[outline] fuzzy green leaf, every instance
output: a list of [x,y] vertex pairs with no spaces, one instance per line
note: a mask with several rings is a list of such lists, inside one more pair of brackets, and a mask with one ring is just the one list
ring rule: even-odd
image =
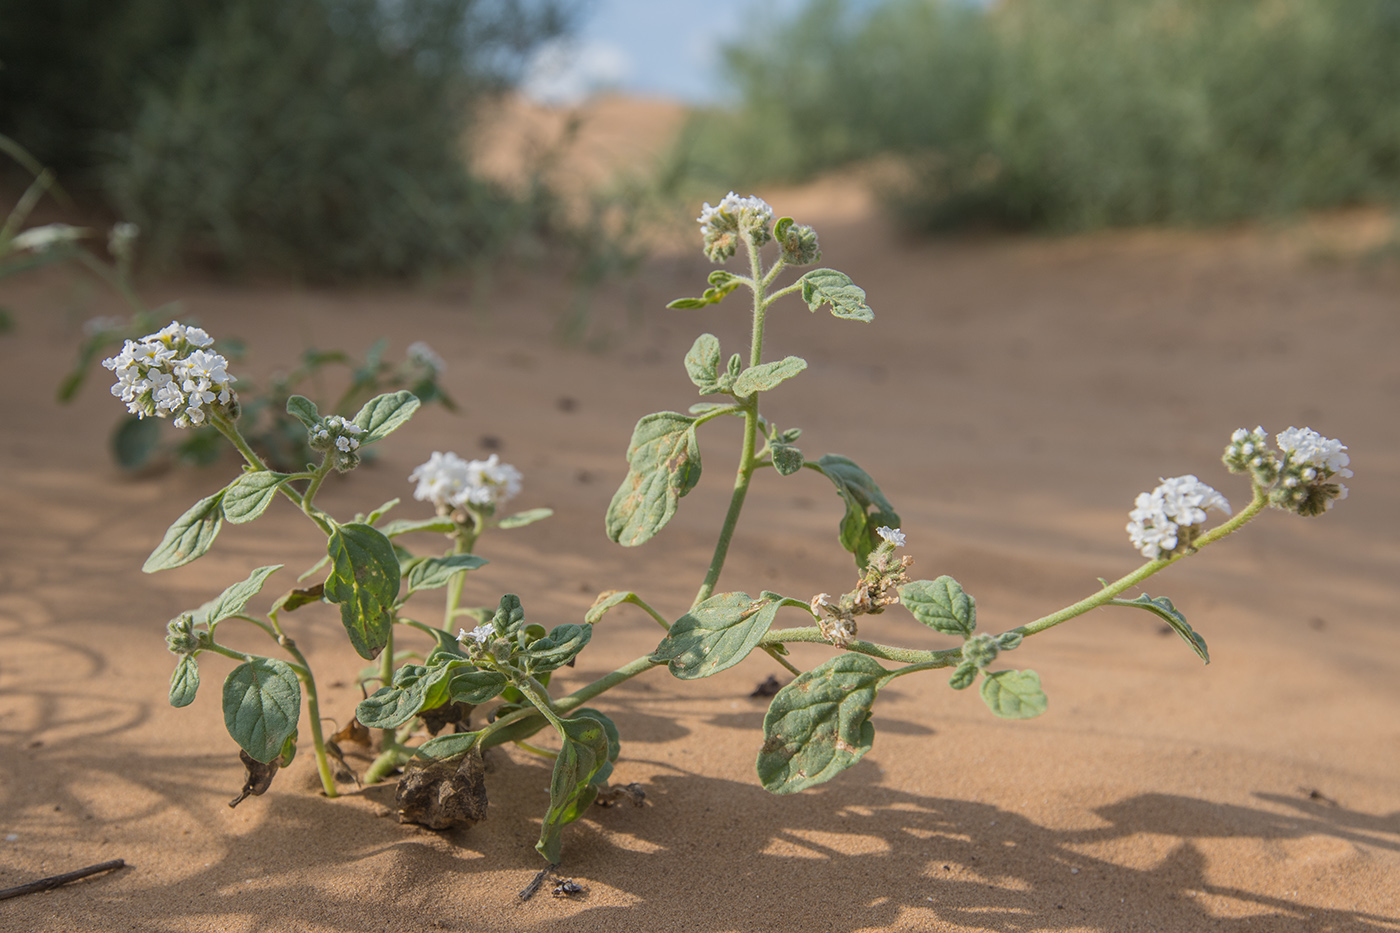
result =
[[932,581],[924,580],[915,581],[899,587],[898,592],[902,603],[919,622],[942,633],[961,636],[966,639],[972,635],[976,627],[976,615],[975,600],[963,591],[960,585],[952,577],[945,575]]
[[776,694],[764,720],[765,741],[757,760],[757,772],[765,789],[776,794],[794,793],[826,781],[858,762],[871,748],[875,732],[869,716],[878,690],[888,671],[868,656],[849,653],[834,657],[818,667],[802,674]]
[[1132,600],[1114,599],[1110,601],[1111,605],[1141,608],[1155,614],[1170,626],[1206,664],[1210,663],[1208,648],[1203,637],[1192,629],[1185,618],[1167,597],[1152,598],[1145,593]]
[[172,707],[181,708],[188,706],[195,698],[200,681],[198,667],[195,654],[180,655],[171,677],[169,689],[169,701]]
[[797,447],[782,443],[770,445],[772,460],[776,471],[779,475],[786,476],[795,474],[802,468],[804,461],[803,453]]
[[682,298],[669,301],[665,307],[669,309],[696,309],[706,307],[709,303],[703,299],[691,298]]
[[449,534],[456,530],[456,525],[448,518],[434,518],[425,520],[397,519],[388,523],[379,529],[387,538],[393,538],[405,534],[417,532],[431,532]]
[[606,532],[610,539],[624,546],[637,546],[650,539],[666,525],[675,513],[679,499],[689,493],[698,482],[701,472],[700,452],[695,432],[695,418],[673,412],[662,412],[646,416],[638,422],[628,449],[629,471],[613,498],[606,515]]
[[806,360],[796,356],[789,356],[781,360],[764,363],[747,369],[740,373],[734,382],[733,389],[734,394],[741,397],[772,389],[784,381],[791,378],[807,368]]
[[394,393],[383,394],[372,399],[362,407],[353,420],[365,432],[358,438],[362,446],[381,440],[406,422],[420,406],[420,400],[409,391],[399,391]]
[[465,753],[471,749],[480,738],[481,732],[460,733],[441,735],[422,743],[415,750],[415,755],[426,758],[441,759],[452,758]]
[[1044,713],[1047,707],[1047,699],[1044,693],[1037,673],[1030,670],[1022,671],[1008,670],[987,673],[981,687],[982,698],[994,714],[1005,719],[1027,719],[1034,718]]
[[298,419],[309,430],[314,428],[320,423],[320,416],[316,404],[302,395],[292,395],[287,400],[286,409],[287,413]]
[[498,634],[502,636],[511,636],[524,620],[525,614],[518,596],[514,594],[504,594],[499,601],[498,607],[492,618],[492,624]]
[[876,529],[882,526],[899,527],[900,518],[873,479],[847,457],[828,453],[815,462],[808,461],[803,466],[820,472],[833,482],[845,505],[845,512],[839,528],[839,539],[843,547],[852,552],[858,565],[863,568],[870,552],[880,544]]
[[400,584],[399,561],[391,543],[382,533],[368,525],[351,523],[335,526],[328,541],[328,554],[332,562],[332,570],[325,583],[325,599],[340,606],[342,620],[354,648],[364,659],[374,659],[387,642],[392,622],[392,608],[396,600]]
[[599,595],[585,615],[585,623],[595,624],[610,610],[624,603],[641,604],[640,599],[633,591],[608,591]]
[[873,311],[868,307],[864,290],[854,284],[847,275],[835,270],[822,268],[809,271],[801,277],[802,296],[814,313],[824,304],[830,305],[832,314],[839,318],[868,322],[873,320]]
[[203,605],[192,614],[196,622],[212,626],[224,619],[242,612],[249,600],[260,591],[268,577],[284,566],[279,564],[260,567],[252,572],[249,577],[226,588],[219,596]]
[[717,391],[717,384],[721,354],[720,343],[714,335],[706,333],[697,338],[684,360],[687,372],[691,380],[700,390],[701,394],[711,394]]
[[451,679],[448,685],[449,701],[480,705],[499,695],[508,682],[505,676],[495,671],[483,670],[469,670],[456,673]]
[[536,849],[550,864],[558,864],[561,859],[563,826],[582,815],[583,807],[579,806],[584,797],[596,796],[596,789],[592,783],[595,776],[609,761],[609,739],[604,725],[597,719],[585,716],[561,721],[563,744],[556,760],[550,786],[550,807],[545,816]]
[[365,727],[385,729],[396,728],[406,722],[423,709],[437,707],[448,701],[452,673],[470,665],[465,659],[445,659],[433,665],[406,664],[396,671],[391,684],[381,688],[357,705],[356,717]]
[[527,672],[534,674],[556,670],[572,661],[591,639],[592,625],[567,623],[557,627],[543,637],[532,641],[526,647],[524,664]]
[[226,727],[230,735],[249,756],[262,763],[267,763],[282,755],[285,743],[295,734],[301,701],[300,683],[290,665],[277,659],[255,658],[238,666],[228,675],[223,688],[223,710]]
[[499,529],[512,529],[526,526],[550,517],[554,514],[552,509],[546,508],[538,508],[515,513],[502,519],[496,524]]
[[212,496],[201,499],[175,521],[167,530],[162,541],[148,557],[143,566],[143,572],[150,573],[181,566],[197,559],[207,552],[212,545],[223,523],[222,500],[225,491],[221,490]]
[[225,489],[222,506],[226,519],[231,523],[239,524],[249,522],[260,516],[267,508],[282,485],[289,479],[289,475],[265,470],[244,472]]
[[707,677],[738,664],[753,651],[770,628],[778,610],[786,604],[809,610],[806,603],[781,597],[752,599],[746,593],[733,592],[712,596],[676,621],[651,655],[654,662],[667,662],[671,673],[679,679],[688,680]]
[[958,665],[949,681],[949,685],[956,690],[962,690],[972,685],[975,681],[980,669],[974,661],[965,660]]
[[470,554],[456,554],[440,557],[420,558],[415,560],[407,570],[405,582],[406,586],[405,599],[410,594],[422,590],[440,588],[446,585],[456,573],[480,568],[488,563],[486,559]]

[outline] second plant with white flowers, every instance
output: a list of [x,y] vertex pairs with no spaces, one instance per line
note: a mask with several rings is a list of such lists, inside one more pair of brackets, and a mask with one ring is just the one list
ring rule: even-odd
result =
[[[484,609],[461,606],[464,576],[486,562],[475,553],[484,531],[524,525],[550,514],[540,509],[498,517],[497,508],[520,491],[521,475],[508,464],[436,452],[411,474],[416,499],[432,504],[435,515],[387,520],[397,500],[346,520],[318,507],[316,495],[329,472],[354,470],[365,447],[382,441],[411,417],[419,401],[407,391],[374,397],[354,418],[322,417],[308,400],[293,395],[286,409],[303,423],[322,461],[294,474],[268,470],[240,436],[234,380],[202,331],[175,324],[127,346],[107,364],[119,377],[114,390],[135,414],[216,426],[244,456],[244,472],[178,518],[146,563],[147,572],[186,564],[208,551],[223,522],[252,522],[279,496],[304,514],[326,542],[325,557],[259,617],[246,608],[279,566],[265,566],[168,626],[168,645],[178,658],[169,700],[180,707],[195,699],[202,655],[223,655],[236,663],[222,686],[223,715],[249,773],[243,796],[262,793],[297,749],[302,695],[324,791],[335,796],[337,771],[347,776],[336,743],[323,737],[312,668],[281,626],[283,615],[316,602],[336,605],[351,647],[374,665],[362,675],[366,696],[343,735],[379,730],[378,755],[363,777],[372,782],[399,774],[398,801],[403,818],[438,828],[481,819],[487,804],[482,752],[506,742],[553,761],[549,795],[536,848],[551,864],[560,861],[563,827],[624,790],[608,786],[622,741],[610,717],[586,704],[622,682],[660,666],[684,681],[717,675],[761,650],[793,675],[771,701],[756,754],[759,780],[772,793],[793,793],[829,780],[867,755],[874,742],[873,710],[880,691],[899,677],[946,669],[955,690],[974,686],[995,716],[1019,720],[1044,714],[1048,703],[1037,672],[1006,665],[1006,657],[1031,637],[1101,606],[1119,606],[1153,612],[1208,662],[1206,642],[1167,598],[1136,591],[1147,579],[1236,531],[1270,506],[1301,515],[1319,515],[1347,493],[1335,478],[1351,476],[1345,447],[1306,428],[1289,428],[1271,441],[1262,427],[1233,433],[1223,462],[1250,483],[1250,501],[1235,513],[1224,496],[1192,475],[1167,478],[1138,497],[1125,530],[1147,562],[1078,602],[1004,632],[979,632],[975,600],[951,577],[914,579],[898,512],[879,485],[855,461],[835,452],[813,457],[798,446],[802,430],[779,427],[762,400],[808,366],[801,357],[772,355],[765,344],[770,313],[785,296],[858,324],[874,319],[863,290],[839,271],[817,267],[787,280],[786,274],[821,258],[815,230],[775,215],[765,201],[731,194],[699,216],[706,257],[723,264],[742,251],[747,270],[712,272],[701,296],[670,303],[679,310],[718,304],[740,288],[752,294],[750,344],[726,358],[715,335],[699,335],[683,363],[702,400],[681,411],[648,413],[638,421],[626,452],[628,468],[602,523],[608,538],[625,547],[642,545],[661,531],[702,476],[700,434],[708,423],[729,417],[743,424],[730,502],[693,599],[680,613],[662,612],[634,591],[605,591],[582,619],[547,627],[533,620],[518,595],[506,594]],[[838,595],[719,590],[720,579],[755,475],[790,477],[809,472],[826,478],[839,500],[835,539],[855,560],[854,582]],[[640,607],[665,631],[656,646],[633,661],[563,696],[551,690],[551,674],[579,656],[602,615],[625,603]],[[870,641],[871,617],[897,606],[954,642],[940,651]],[[236,623],[269,637],[285,658],[246,653],[224,634]],[[833,656],[805,672],[791,664],[786,646],[794,643],[826,644]],[[447,535],[445,554],[417,556],[402,544],[430,533]],[[445,591],[429,614],[420,614],[418,593]]]

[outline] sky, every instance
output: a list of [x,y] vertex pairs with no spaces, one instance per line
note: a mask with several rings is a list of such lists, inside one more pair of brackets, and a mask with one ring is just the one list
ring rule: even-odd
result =
[[[757,0],[591,0],[574,38],[550,45],[535,57],[524,84],[524,91],[534,99],[551,104],[572,104],[598,90],[618,90],[633,94],[674,98],[697,104],[720,101],[723,87],[718,77],[721,45],[743,35],[748,15],[759,5]],[[762,0],[764,12],[781,14],[798,8],[802,0]]]

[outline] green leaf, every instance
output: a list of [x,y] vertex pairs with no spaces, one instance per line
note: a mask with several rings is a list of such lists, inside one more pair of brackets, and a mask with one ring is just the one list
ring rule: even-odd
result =
[[803,453],[796,447],[785,444],[774,444],[770,446],[773,464],[778,474],[784,476],[792,475],[802,468],[804,461]]
[[390,522],[379,529],[387,538],[393,538],[405,534],[417,532],[433,532],[445,534],[450,534],[456,530],[456,525],[449,518],[435,518],[424,520],[398,519]]
[[407,663],[396,671],[391,684],[381,688],[358,704],[355,717],[365,726],[384,729],[396,728],[406,722],[423,709],[437,707],[448,700],[449,676],[454,669],[466,665],[465,661],[450,661],[431,667]]
[[866,655],[847,653],[836,656],[816,668],[803,673],[776,694],[764,720],[765,741],[757,760],[757,772],[765,789],[776,794],[791,794],[824,782],[857,763],[871,748],[875,729],[869,718],[877,692],[888,671]]
[[720,343],[714,335],[706,333],[697,338],[684,360],[687,372],[691,380],[700,390],[702,394],[711,394],[716,391],[721,355]]
[[470,554],[455,554],[447,556],[416,559],[407,571],[405,597],[420,590],[440,588],[446,585],[454,575],[460,572],[478,569],[488,563],[486,559]]
[[288,664],[277,659],[255,658],[238,666],[228,675],[223,688],[223,707],[225,723],[229,733],[249,756],[262,763],[267,763],[282,755],[284,744],[296,731],[301,699],[300,685],[296,675]]
[[502,519],[497,523],[497,527],[503,529],[510,529],[522,527],[550,517],[554,514],[552,509],[546,508],[538,508],[515,513]]
[[150,573],[181,566],[197,559],[208,551],[217,536],[223,521],[221,501],[225,491],[221,490],[212,496],[199,500],[168,528],[162,541],[148,557],[143,566],[143,572]]
[[313,429],[320,423],[320,415],[314,402],[304,396],[292,395],[287,400],[286,409],[287,413],[298,419],[309,430]]
[[293,611],[306,605],[323,601],[324,594],[324,584],[317,584],[308,588],[295,588],[290,590],[277,600],[272,607],[272,612]]
[[392,608],[397,598],[400,582],[399,563],[391,543],[382,533],[368,525],[351,523],[335,526],[328,541],[328,555],[332,562],[332,570],[325,583],[325,599],[339,605],[343,624],[357,653],[365,659],[374,659],[388,641],[392,620]]
[[1134,600],[1112,599],[1109,604],[1114,605],[1141,608],[1155,614],[1170,626],[1192,649],[1206,664],[1210,663],[1207,644],[1201,635],[1193,630],[1185,618],[1167,597],[1152,598],[1144,593]]
[[809,271],[801,277],[802,296],[814,313],[824,304],[829,304],[833,315],[839,318],[868,322],[873,320],[873,311],[868,307],[864,290],[854,284],[847,275],[835,270],[822,268]]
[[270,504],[280,487],[289,479],[289,475],[265,470],[244,472],[225,489],[223,503],[224,515],[230,523],[240,524],[249,522],[260,516]]
[[613,497],[606,516],[606,532],[610,539],[624,546],[637,546],[649,540],[667,524],[676,511],[678,500],[694,488],[701,474],[700,452],[695,432],[695,418],[673,412],[662,412],[643,417],[637,424],[628,450],[629,472]]
[[361,446],[379,441],[405,423],[421,405],[419,399],[407,390],[383,394],[372,399],[362,407],[353,420],[364,432],[359,438]]
[[1027,719],[1034,718],[1044,713],[1047,707],[1047,699],[1044,693],[1037,673],[1031,670],[1021,671],[1010,670],[987,673],[981,687],[982,698],[994,714],[1005,719]]
[[875,529],[882,526],[899,527],[900,518],[873,479],[849,458],[828,453],[815,462],[807,461],[803,466],[820,472],[833,482],[845,505],[846,511],[839,528],[839,539],[843,547],[852,552],[858,565],[863,568],[870,552],[880,543]]
[[246,579],[227,587],[219,596],[203,605],[192,614],[196,623],[202,623],[211,627],[224,619],[242,612],[249,600],[261,590],[267,578],[285,565],[278,564],[256,568]]
[[806,360],[796,356],[788,356],[782,360],[765,363],[747,369],[740,373],[734,382],[733,389],[734,394],[741,397],[748,396],[758,392],[771,390],[784,381],[796,375],[807,368]]
[[371,525],[376,525],[383,516],[394,507],[400,503],[401,499],[397,497],[385,502],[363,519],[364,523]]
[[122,420],[113,434],[111,440],[111,447],[114,458],[123,469],[134,470],[146,465],[159,447],[161,435],[161,419],[131,416]]
[[592,638],[592,624],[567,623],[557,627],[543,637],[530,642],[525,649],[524,665],[528,673],[541,673],[555,670],[571,662]]
[[688,680],[711,676],[740,662],[752,652],[770,628],[778,610],[785,605],[800,607],[811,613],[806,603],[781,597],[752,599],[745,593],[734,592],[712,596],[676,621],[652,654],[651,659],[657,662],[667,661],[671,673],[679,679]]
[[634,592],[613,590],[600,594],[585,615],[585,623],[594,624],[600,621],[604,614],[619,605],[626,603],[641,605],[641,600]]
[[481,732],[473,732],[442,735],[429,740],[418,746],[415,750],[415,755],[427,758],[442,759],[452,758],[465,753],[471,749],[480,738]]
[[449,701],[480,705],[500,694],[508,682],[505,676],[495,671],[483,670],[470,670],[455,674],[448,684]]
[[169,701],[172,707],[181,708],[188,706],[195,698],[200,681],[196,657],[192,654],[180,655],[171,677],[169,689]]
[[957,691],[965,689],[975,682],[979,669],[975,662],[965,659],[955,670],[949,682],[950,686]]
[[561,721],[563,743],[555,764],[550,786],[550,807],[545,816],[536,849],[551,864],[558,864],[561,858],[563,826],[582,815],[583,807],[579,805],[587,795],[597,796],[592,784],[593,778],[609,761],[609,740],[603,724],[593,717],[581,717]]
[[512,635],[525,618],[523,607],[518,596],[514,594],[504,594],[499,601],[498,607],[491,621],[498,634],[504,637]]
[[901,602],[919,622],[942,633],[961,636],[965,639],[972,635],[976,627],[976,615],[975,600],[963,591],[959,583],[950,576],[944,575],[932,581],[921,580],[902,585],[898,589]]
[[667,303],[666,308],[671,309],[696,309],[706,307],[710,302],[703,299],[693,298],[682,298],[675,299]]

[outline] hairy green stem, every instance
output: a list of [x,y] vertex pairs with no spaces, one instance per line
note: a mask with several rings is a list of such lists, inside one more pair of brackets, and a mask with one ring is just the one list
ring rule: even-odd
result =
[[314,677],[309,664],[292,639],[282,634],[278,643],[301,664],[301,671],[297,674],[304,686],[306,692],[308,716],[312,732],[313,748],[319,774],[325,794],[328,798],[336,798],[338,794],[333,775],[329,766],[321,724],[318,693]]
[[[932,651],[897,647],[855,639],[845,645],[845,650],[880,659],[910,664],[922,664],[934,667],[948,667],[960,662],[962,658],[961,648]],[[813,626],[770,631],[760,642],[761,647],[783,643],[810,643],[831,644],[818,627]]]

